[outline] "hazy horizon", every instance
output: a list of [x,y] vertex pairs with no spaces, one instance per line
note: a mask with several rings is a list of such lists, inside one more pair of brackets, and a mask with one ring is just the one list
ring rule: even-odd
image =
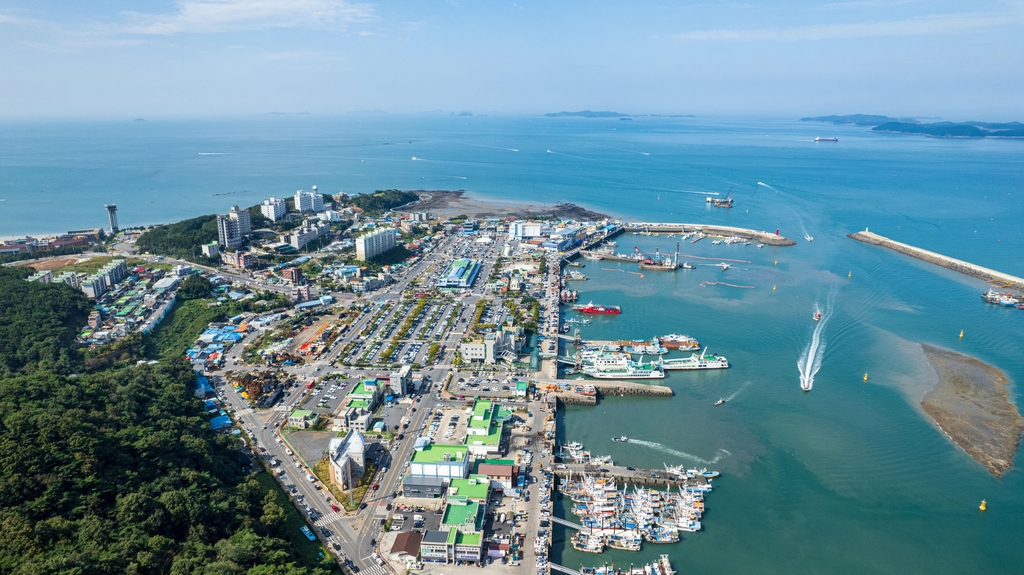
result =
[[1023,121],[1024,3],[996,1],[971,3],[859,0],[821,4],[807,1],[669,5],[648,2],[624,5],[603,2],[558,4],[534,3],[403,2],[375,4],[330,0],[192,0],[131,2],[119,0],[73,5],[52,1],[12,0],[0,9],[0,76],[0,119],[210,118],[305,112],[322,117],[377,109],[393,114],[417,114],[437,110],[478,114],[533,115],[566,110],[610,110],[630,114],[785,117],[859,113],[954,120]]

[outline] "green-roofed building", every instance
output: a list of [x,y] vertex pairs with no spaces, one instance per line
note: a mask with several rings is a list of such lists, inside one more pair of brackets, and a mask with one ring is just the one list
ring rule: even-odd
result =
[[449,503],[446,505],[441,525],[442,530],[447,529],[455,529],[467,533],[477,533],[482,532],[484,516],[485,506],[473,501],[465,501],[449,499]]
[[470,420],[467,426],[467,436],[464,443],[475,457],[482,457],[498,455],[500,451],[501,438],[505,428],[504,423],[510,419],[512,415],[511,411],[490,400],[478,400],[474,402]]
[[449,479],[464,478],[468,475],[470,463],[468,446],[460,445],[451,445],[433,444],[424,438],[419,440],[410,462],[408,474],[412,477],[437,477]]
[[288,416],[288,427],[304,429],[315,425],[318,419],[318,414],[308,410],[296,409]]
[[450,501],[456,498],[461,498],[470,501],[486,504],[490,489],[490,481],[485,475],[472,475],[466,479],[452,479],[449,485],[448,493]]

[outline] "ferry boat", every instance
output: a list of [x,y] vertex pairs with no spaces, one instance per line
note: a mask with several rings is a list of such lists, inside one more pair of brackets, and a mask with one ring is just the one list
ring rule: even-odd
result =
[[614,437],[613,436],[612,441],[625,443],[629,441],[627,436],[621,436],[619,437]]
[[659,359],[658,365],[665,370],[693,370],[716,369],[725,369],[729,367],[727,359],[715,354],[707,354],[706,346],[703,352],[691,354],[688,358]]
[[695,339],[686,335],[678,334],[670,334],[657,338],[661,346],[671,350],[688,350],[695,351],[700,349],[699,342]]
[[585,305],[577,305],[573,307],[574,310],[583,313],[590,314],[594,314],[617,315],[621,314],[621,309],[617,306],[612,306],[596,305],[591,302]]
[[659,363],[649,363],[635,362],[623,357],[612,360],[608,359],[584,366],[582,370],[586,375],[598,379],[662,379],[666,376]]

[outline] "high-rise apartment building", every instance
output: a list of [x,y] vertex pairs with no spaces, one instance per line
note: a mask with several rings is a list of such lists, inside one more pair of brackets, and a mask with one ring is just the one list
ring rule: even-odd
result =
[[285,198],[279,199],[273,196],[265,200],[261,206],[261,214],[272,221],[276,221],[284,217],[287,211]]
[[231,207],[229,214],[229,217],[237,222],[239,234],[242,236],[247,236],[251,234],[251,222],[248,210],[242,209],[236,205]]
[[317,187],[315,185],[312,192],[304,192],[301,190],[297,191],[294,197],[295,209],[300,212],[321,212],[325,210],[323,198],[317,191]]
[[217,215],[218,240],[221,245],[229,249],[236,249],[242,245],[242,234],[240,233],[238,221],[227,216]]
[[107,204],[105,206],[107,213],[110,232],[112,234],[116,233],[119,230],[117,218],[117,206],[114,204]]
[[391,228],[382,228],[359,237],[356,240],[356,254],[358,260],[366,261],[374,258],[392,249],[396,246],[395,235],[395,230]]

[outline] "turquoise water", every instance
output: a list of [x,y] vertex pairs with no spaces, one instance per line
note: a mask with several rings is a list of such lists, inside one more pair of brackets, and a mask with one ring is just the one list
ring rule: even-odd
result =
[[[727,372],[669,374],[672,399],[609,398],[594,408],[569,408],[562,418],[565,439],[578,440],[628,466],[659,467],[664,463],[709,466],[724,472],[709,500],[703,530],[672,546],[647,545],[642,553],[610,552],[599,558],[556,546],[555,559],[568,566],[640,562],[667,551],[682,569],[718,573],[1016,573],[1024,563],[1024,475],[1018,467],[997,480],[948,440],[918,408],[919,397],[935,378],[916,345],[923,341],[973,355],[1004,370],[1016,387],[1024,375],[1024,313],[982,303],[983,283],[844,237],[864,227],[899,240],[1024,277],[1024,142],[951,140],[875,135],[858,128],[763,120],[599,120],[359,116],[341,119],[260,119],[255,121],[36,125],[7,123],[0,131],[0,236],[104,225],[103,203],[117,203],[122,225],[168,221],[250,204],[315,184],[324,192],[360,192],[383,188],[466,189],[480,196],[575,203],[631,219],[716,223],[779,231],[799,242],[795,247],[713,246],[708,240],[680,246],[685,255],[744,260],[725,272],[705,264],[692,271],[632,275],[610,270],[633,268],[624,264],[587,263],[582,299],[623,306],[619,317],[597,318],[583,333],[592,338],[644,338],[671,332],[687,333],[731,360]],[[811,394],[800,392],[798,363],[813,339],[815,305],[827,311],[819,337],[820,363]],[[618,250],[673,251],[676,238],[621,235]],[[737,202],[734,210],[709,210],[699,192],[731,190]],[[840,137],[839,144],[813,144],[816,135]],[[622,433],[643,443],[616,444],[609,439]],[[755,289],[699,285],[719,280]],[[984,497],[990,509],[982,515],[976,508]],[[711,407],[718,397],[732,398],[725,406]]]

